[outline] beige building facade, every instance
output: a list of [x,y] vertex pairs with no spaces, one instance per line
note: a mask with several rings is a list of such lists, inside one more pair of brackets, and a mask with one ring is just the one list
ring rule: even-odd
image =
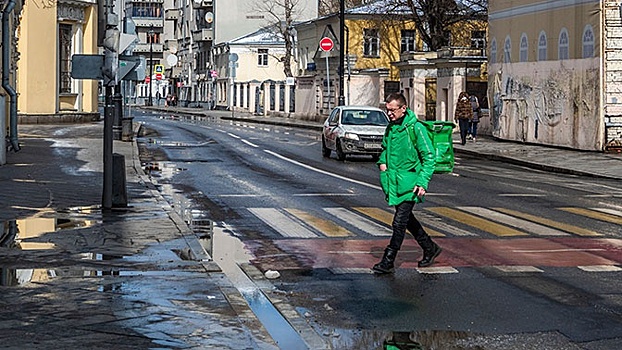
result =
[[23,9],[23,15],[19,28],[18,49],[20,53],[20,59],[17,63],[17,71],[18,111],[20,123],[37,123],[49,121],[58,122],[73,122],[83,120],[98,120],[98,80],[75,80],[71,78],[71,55],[76,54],[97,54],[97,4],[95,0],[82,0],[74,1],[60,0],[46,3],[32,2],[26,3]]
[[576,1],[560,0],[546,1],[524,0],[501,0],[489,2],[489,98],[491,105],[492,135],[503,139],[597,151],[616,145],[622,137],[622,86],[619,78],[622,71],[622,55],[618,53],[621,49],[622,29],[620,1],[586,0]]

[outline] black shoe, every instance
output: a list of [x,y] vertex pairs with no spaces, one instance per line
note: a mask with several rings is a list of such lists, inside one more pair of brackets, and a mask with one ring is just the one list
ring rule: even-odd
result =
[[426,267],[431,266],[434,262],[435,258],[442,252],[442,248],[436,244],[434,242],[434,245],[432,249],[428,251],[424,251],[424,255],[421,261],[418,262],[418,266],[421,267]]
[[394,261],[396,257],[397,251],[391,248],[386,247],[382,260],[378,263],[373,266],[372,269],[375,273],[383,274],[394,273]]

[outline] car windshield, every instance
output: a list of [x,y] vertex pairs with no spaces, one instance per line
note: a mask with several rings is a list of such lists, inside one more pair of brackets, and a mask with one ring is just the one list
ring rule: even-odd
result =
[[368,110],[345,110],[343,113],[342,124],[347,125],[362,125],[385,126],[388,124],[388,120],[386,116],[380,111]]

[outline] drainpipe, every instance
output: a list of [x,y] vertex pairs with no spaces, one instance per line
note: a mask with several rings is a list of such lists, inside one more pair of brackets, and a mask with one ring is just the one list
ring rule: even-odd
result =
[[15,0],[10,0],[3,11],[2,18],[2,86],[9,95],[10,99],[9,111],[10,113],[10,142],[13,149],[16,152],[20,150],[17,135],[17,95],[15,90],[9,83],[10,61],[10,54],[11,44],[9,25],[9,15],[13,10],[15,6]]

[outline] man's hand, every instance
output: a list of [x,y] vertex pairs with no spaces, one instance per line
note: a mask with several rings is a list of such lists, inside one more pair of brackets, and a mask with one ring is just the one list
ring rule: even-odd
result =
[[382,171],[386,171],[387,167],[386,164],[380,164],[379,166],[379,170]]
[[423,187],[417,186],[416,185],[413,191],[419,198],[421,198],[426,194],[426,190]]

